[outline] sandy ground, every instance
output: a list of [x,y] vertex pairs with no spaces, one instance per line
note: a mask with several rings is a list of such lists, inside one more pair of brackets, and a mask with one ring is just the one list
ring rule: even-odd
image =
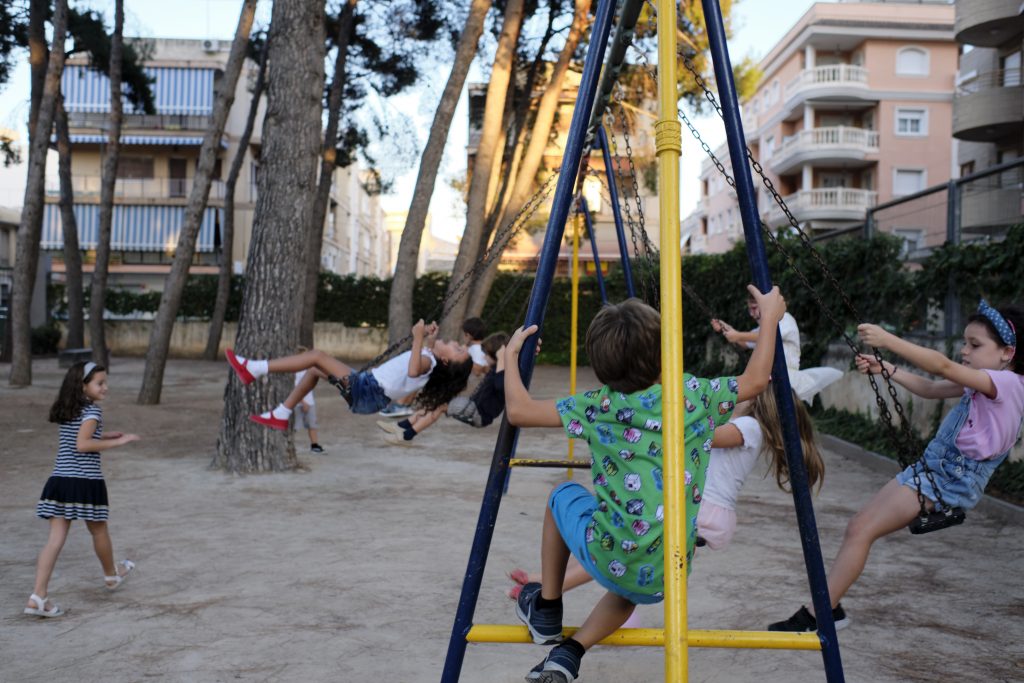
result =
[[[33,387],[14,390],[5,385],[9,367],[0,365],[0,539],[0,680],[5,681],[393,681],[409,683],[439,681],[497,427],[476,430],[448,420],[421,436],[413,450],[384,444],[372,417],[351,416],[327,386],[317,391],[325,455],[310,454],[304,433],[298,439],[306,472],[239,477],[209,470],[228,370],[219,363],[170,362],[161,406],[135,406],[143,361],[116,358],[104,419],[107,429],[139,432],[144,440],[103,455],[112,508],[111,531],[117,554],[137,561],[138,571],[119,592],[107,593],[84,526],[75,526],[59,560],[49,593],[71,610],[64,619],[44,620],[20,615],[32,586],[35,558],[46,537],[46,522],[34,518],[34,504],[53,463],[57,432],[45,419],[62,375],[53,358],[36,362]],[[847,681],[1024,681],[1024,587],[1024,536],[1020,528],[974,512],[965,525],[920,538],[902,532],[878,543],[863,577],[843,602],[854,623],[839,635]],[[768,480],[751,477],[739,503],[740,529],[728,550],[699,553],[689,584],[689,623],[696,628],[758,629],[793,612],[808,595],[791,500]],[[475,622],[515,623],[505,572],[515,566],[538,566],[541,522],[547,492],[565,475],[551,470],[516,471],[499,516]],[[821,656],[814,652],[691,649],[688,680],[771,683],[824,680]],[[833,556],[848,518],[888,476],[827,452],[828,474],[815,506],[825,557]],[[663,651],[650,648],[597,648],[584,659],[583,683],[662,681]],[[470,645],[461,681],[492,683],[518,681],[546,652],[535,645]],[[520,455],[563,457],[567,443],[557,431],[524,432]],[[536,395],[553,397],[566,392],[565,368],[538,368],[534,383]],[[579,624],[600,593],[588,585],[566,597],[566,623]],[[662,626],[660,607],[645,607],[640,616],[643,626]]]

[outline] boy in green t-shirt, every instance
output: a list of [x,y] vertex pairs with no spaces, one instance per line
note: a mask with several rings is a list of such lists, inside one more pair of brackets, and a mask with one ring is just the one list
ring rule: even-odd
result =
[[[574,482],[563,483],[551,493],[545,517],[542,544],[542,583],[525,584],[517,600],[517,615],[528,627],[536,644],[560,643],[530,672],[529,679],[550,683],[569,683],[577,678],[580,662],[587,649],[622,626],[636,605],[663,600],[663,520],[661,402],[661,333],[659,312],[634,298],[622,303],[603,307],[587,329],[586,350],[602,388],[554,401],[532,399],[519,376],[518,355],[526,338],[537,331],[536,326],[517,330],[506,346],[505,396],[508,421],[518,427],[563,427],[571,438],[586,439],[591,452],[594,493]],[[697,516],[715,426],[727,422],[736,403],[754,397],[768,386],[778,324],[786,305],[776,286],[768,295],[750,288],[762,311],[762,324],[757,345],[742,376],[707,380],[685,375],[684,416],[688,452],[685,457],[688,570],[693,553]],[[573,638],[562,640],[562,585],[570,552],[607,591]]]

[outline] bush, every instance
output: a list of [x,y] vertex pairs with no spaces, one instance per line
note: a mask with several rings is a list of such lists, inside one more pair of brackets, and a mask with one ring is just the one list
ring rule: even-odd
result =
[[31,351],[33,355],[49,355],[57,353],[58,347],[61,337],[61,331],[57,323],[52,321],[44,325],[32,328],[31,333]]

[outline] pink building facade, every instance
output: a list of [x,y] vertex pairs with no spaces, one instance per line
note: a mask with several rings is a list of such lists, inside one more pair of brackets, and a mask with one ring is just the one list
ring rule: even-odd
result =
[[[748,145],[802,228],[815,234],[862,224],[867,208],[951,179],[955,161],[952,139],[952,106],[959,49],[954,39],[954,6],[948,2],[894,1],[815,3],[760,62],[762,77],[757,91],[743,103],[743,123]],[[709,159],[702,164],[700,204],[683,222],[683,235],[692,253],[724,252],[743,237],[736,196]],[[787,218],[755,175],[758,208],[761,219],[773,228],[788,224]],[[732,173],[726,146],[714,151]]]

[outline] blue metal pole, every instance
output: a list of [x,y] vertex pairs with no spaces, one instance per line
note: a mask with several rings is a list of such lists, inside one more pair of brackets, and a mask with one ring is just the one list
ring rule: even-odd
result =
[[581,195],[578,200],[582,210],[588,238],[591,244],[597,280],[602,304],[608,304],[608,299],[605,284],[602,272],[597,243],[596,242],[592,218],[585,199]]
[[[542,324],[558,257],[562,236],[574,193],[574,186],[583,154],[588,122],[593,109],[601,66],[604,57],[616,4],[616,0],[600,0],[596,13],[562,162],[562,172],[558,179],[536,276],[525,319],[525,325]],[[459,678],[467,645],[466,637],[471,626],[502,495],[502,488],[518,436],[518,429],[510,426],[503,416],[493,456],[441,679],[441,683],[456,683]],[[524,383],[529,386],[535,359],[537,334],[530,337],[520,355],[520,371]]]
[[[833,619],[826,578],[796,420],[795,411],[781,337],[777,337],[772,377],[782,420],[783,433],[790,473],[790,479],[812,598],[817,620],[827,682],[832,683],[845,681]],[[754,187],[746,154],[746,145],[720,6],[717,0],[702,0],[710,47],[723,115],[747,246],[747,252],[755,285],[763,292],[769,291],[772,286],[755,199]]]
[[606,132],[602,124],[597,129],[597,144],[601,150],[606,173],[612,210],[616,229],[616,233],[620,254],[620,258],[626,284],[628,297],[636,297],[636,293],[622,219],[618,192],[613,165],[613,161],[610,151]]

